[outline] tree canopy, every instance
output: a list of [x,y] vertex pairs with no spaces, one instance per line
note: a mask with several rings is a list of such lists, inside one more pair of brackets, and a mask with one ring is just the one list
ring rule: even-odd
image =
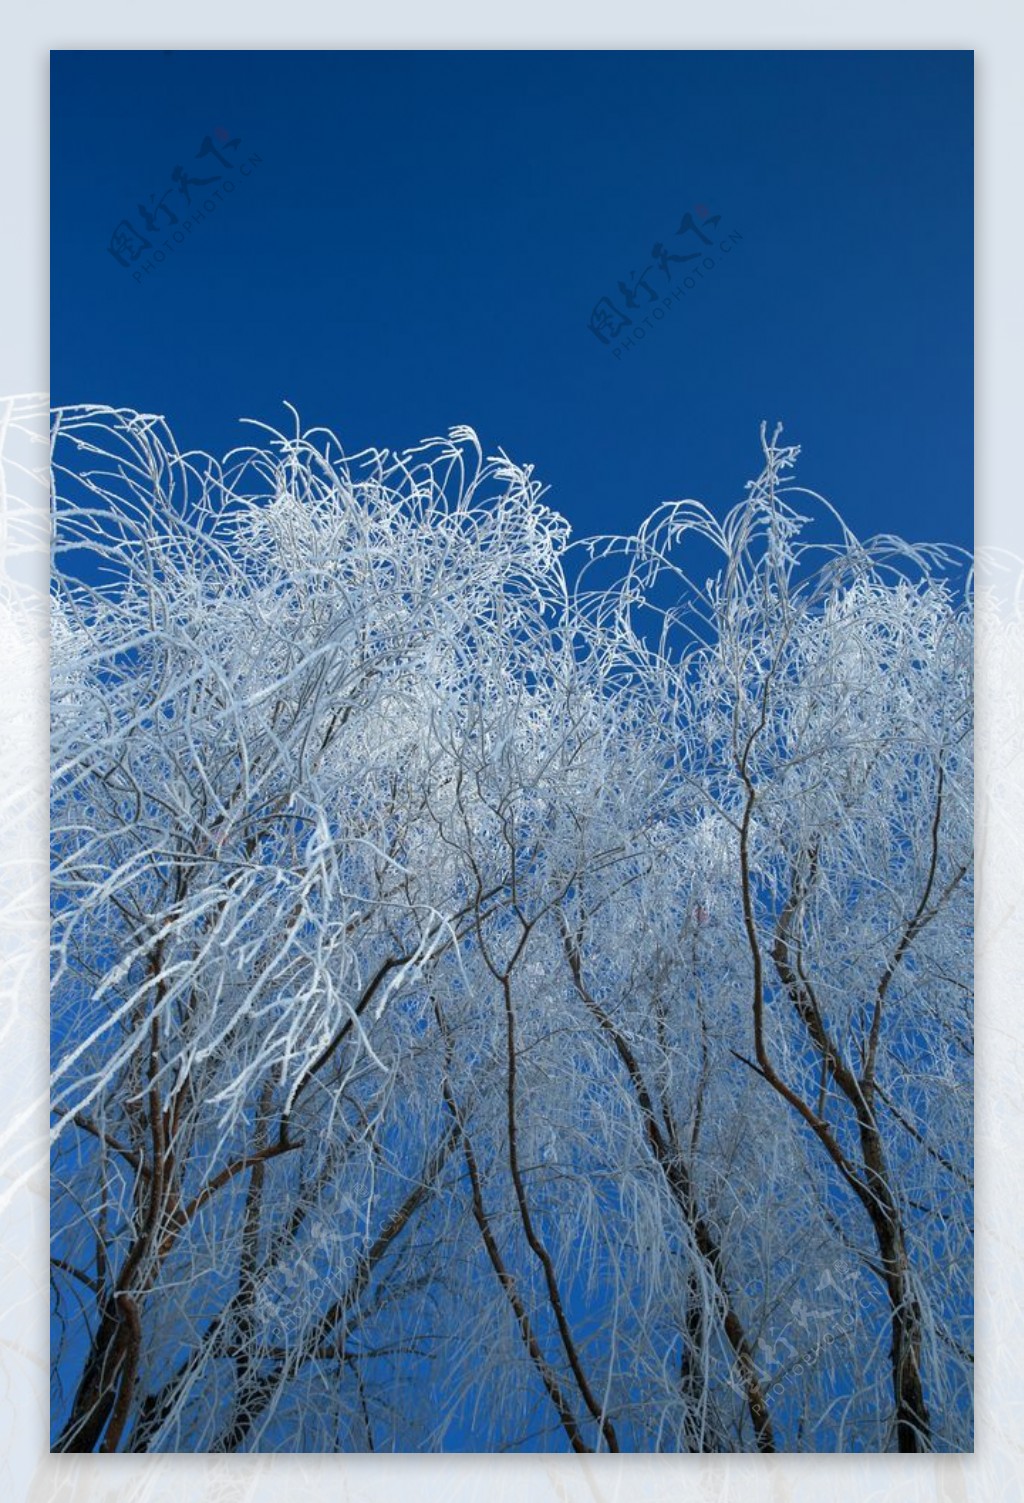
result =
[[969,570],[953,553],[885,537],[863,542],[792,476],[798,450],[762,429],[763,471],[724,520],[690,500],[659,507],[633,536],[574,539],[532,475],[461,428],[408,452],[345,455],[331,433],[273,433],[220,459],[180,452],[159,420],[132,412],[70,407],[55,414],[52,674],[53,1447],[73,1451],[567,1450],[585,1451],[962,1450],[972,1447],[972,624]]

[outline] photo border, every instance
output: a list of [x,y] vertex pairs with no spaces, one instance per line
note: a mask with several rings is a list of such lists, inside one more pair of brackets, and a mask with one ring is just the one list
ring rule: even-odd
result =
[[568,4],[549,0],[485,14],[464,1],[418,9],[408,0],[371,13],[337,15],[325,4],[294,3],[275,25],[234,3],[211,8],[182,0],[171,14],[130,12],[130,23],[106,0],[91,7],[87,28],[80,8],[59,0],[42,13],[9,16],[0,73],[9,232],[0,238],[5,335],[0,353],[0,393],[41,393],[46,385],[47,76],[49,48],[553,48],[692,49],[974,48],[977,107],[977,241],[976,538],[981,605],[977,637],[978,749],[977,1135],[978,1202],[976,1451],[972,1456],[439,1456],[53,1457],[48,1454],[47,1289],[46,953],[46,401],[43,395],[0,401],[0,640],[5,684],[0,749],[0,956],[0,1098],[6,1105],[0,1144],[0,1472],[10,1502],[260,1503],[292,1498],[399,1503],[519,1503],[659,1503],[663,1498],[752,1503],[925,1503],[1011,1503],[1024,1476],[1017,1396],[1024,1390],[1024,1197],[1013,1188],[1024,1159],[1021,901],[1024,805],[1024,510],[1018,492],[1014,393],[1023,297],[1016,267],[1022,218],[1015,153],[1024,135],[1022,20],[1007,10],[893,0],[861,6],[854,26],[847,15],[811,12],[797,0],[784,0],[769,9],[739,0],[681,15],[666,4],[594,5],[583,23]]

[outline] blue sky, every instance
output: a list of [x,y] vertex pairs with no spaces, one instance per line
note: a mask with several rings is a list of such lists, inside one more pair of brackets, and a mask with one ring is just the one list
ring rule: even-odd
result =
[[[485,447],[533,464],[577,534],[631,528],[659,502],[690,494],[722,513],[759,469],[758,422],[782,419],[787,440],[803,445],[799,480],[825,493],[862,535],[881,530],[969,545],[972,538],[972,55],[968,52],[151,52],[55,52],[52,61],[52,392],[55,403],[94,401],[164,413],[183,446],[220,450],[255,436],[237,422],[244,415],[289,427],[288,399],[306,423],[331,426],[350,452],[370,444],[398,449],[462,423],[477,427]],[[617,284],[644,272],[663,305],[695,263],[656,262],[654,245],[714,262],[630,350],[602,344],[587,324],[601,297],[629,313]],[[147,236],[156,248],[191,214],[172,172],[184,168],[194,202],[219,189],[220,200],[157,265],[149,251],[122,266],[108,248],[120,220],[145,233],[140,200],[163,229]],[[706,229],[710,248],[679,228],[688,212]],[[635,323],[652,304],[637,286]]]

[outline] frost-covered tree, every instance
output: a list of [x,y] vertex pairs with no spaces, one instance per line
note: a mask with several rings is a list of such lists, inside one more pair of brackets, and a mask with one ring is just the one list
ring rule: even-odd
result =
[[220,461],[179,452],[159,421],[134,413],[75,407],[55,414],[53,652],[53,1435],[57,1450],[960,1450],[971,1446],[971,616],[957,560],[886,537],[862,545],[825,506],[786,478],[798,452],[763,434],[764,471],[723,523],[690,501],[660,508],[633,537],[574,541],[529,474],[460,429],[407,453],[344,456],[329,433],[275,434]]

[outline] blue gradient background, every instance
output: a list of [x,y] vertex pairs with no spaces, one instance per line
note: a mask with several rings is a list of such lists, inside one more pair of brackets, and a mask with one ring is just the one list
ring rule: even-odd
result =
[[[968,545],[972,538],[972,54],[968,52],[124,52],[60,52],[52,55],[52,400],[132,406],[166,415],[181,446],[220,450],[255,437],[241,416],[291,427],[282,401],[294,402],[305,425],[330,425],[350,452],[370,444],[400,449],[461,422],[477,428],[488,453],[500,446],[551,486],[548,498],[581,533],[631,527],[659,502],[689,494],[723,512],[759,468],[758,422],[783,420],[786,440],[804,445],[799,479],[828,496],[861,535],[884,530]],[[701,203],[744,239],[621,360],[587,329],[591,307],[663,242],[678,254],[695,247],[673,237],[683,213]],[[169,186],[177,164],[198,177],[225,170],[195,151],[220,126],[262,161],[162,265],[137,281],[106,250],[116,223]]]

